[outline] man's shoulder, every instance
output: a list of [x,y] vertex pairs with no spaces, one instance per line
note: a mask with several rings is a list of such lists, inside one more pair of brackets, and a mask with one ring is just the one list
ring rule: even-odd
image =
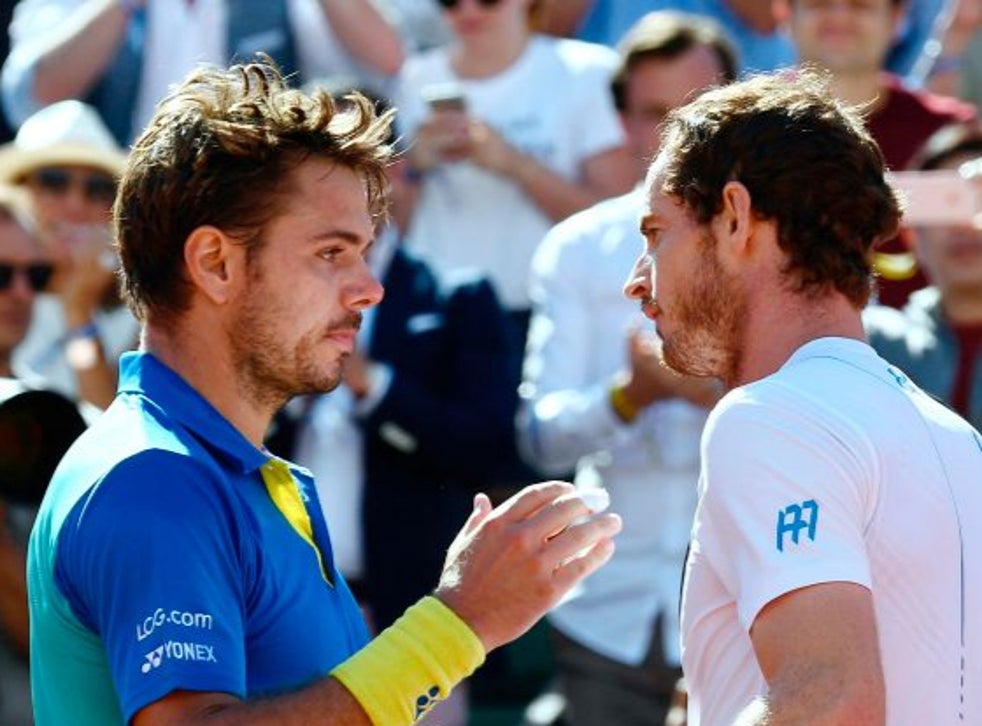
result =
[[148,410],[146,401],[138,399],[116,402],[89,427],[72,445],[55,471],[50,485],[51,495],[45,503],[52,511],[55,521],[61,521],[83,500],[90,502],[110,496],[113,501],[119,499],[124,510],[127,498],[157,491],[171,492],[176,496],[187,495],[187,484],[204,477],[212,478],[220,469],[195,441],[181,432],[157,412]]

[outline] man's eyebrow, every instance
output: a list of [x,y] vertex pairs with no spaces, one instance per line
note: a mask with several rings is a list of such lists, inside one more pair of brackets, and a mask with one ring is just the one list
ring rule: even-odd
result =
[[337,240],[346,242],[357,245],[361,245],[372,241],[372,238],[367,238],[361,235],[351,231],[342,229],[330,229],[313,235],[309,238],[309,242],[316,243],[333,240]]

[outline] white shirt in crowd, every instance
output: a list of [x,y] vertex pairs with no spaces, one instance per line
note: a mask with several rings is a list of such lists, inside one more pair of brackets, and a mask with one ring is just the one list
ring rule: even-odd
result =
[[[582,161],[622,144],[623,132],[613,104],[609,83],[618,56],[607,47],[534,35],[519,59],[499,75],[482,79],[460,79],[451,68],[446,49],[437,49],[409,59],[403,68],[396,97],[400,135],[410,140],[429,111],[423,96],[429,86],[455,83],[465,95],[467,112],[489,124],[510,143],[566,179],[577,179]],[[533,252],[552,224],[516,182],[466,161],[441,165],[424,177],[407,236],[407,244],[439,269],[476,268],[488,273],[506,309],[528,309],[528,269]]]

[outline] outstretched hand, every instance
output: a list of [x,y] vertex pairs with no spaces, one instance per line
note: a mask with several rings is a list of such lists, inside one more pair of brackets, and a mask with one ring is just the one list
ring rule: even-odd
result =
[[528,486],[493,510],[485,494],[475,496],[475,509],[450,547],[436,595],[462,618],[476,632],[487,652],[519,637],[560,600],[571,588],[606,562],[614,551],[613,537],[621,530],[621,518],[615,514],[594,515],[569,483],[547,482]]

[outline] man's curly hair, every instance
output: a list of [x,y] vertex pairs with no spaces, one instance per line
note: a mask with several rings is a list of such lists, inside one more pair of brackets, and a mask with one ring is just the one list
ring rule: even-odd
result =
[[224,69],[204,67],[193,72],[160,103],[152,120],[134,145],[119,187],[114,213],[115,236],[122,265],[123,292],[135,314],[142,320],[170,321],[188,307],[190,287],[184,272],[183,244],[193,230],[206,224],[219,228],[248,247],[251,255],[261,243],[261,232],[293,192],[290,173],[309,157],[325,159],[358,173],[365,181],[370,212],[377,217],[385,216],[386,167],[392,152],[388,142],[393,112],[377,115],[370,101],[356,93],[339,105],[325,92],[304,93],[291,87],[268,58],[257,62]]
[[661,191],[681,198],[699,223],[706,224],[722,209],[722,189],[729,180],[739,181],[749,190],[755,215],[776,222],[780,246],[788,255],[787,272],[795,289],[803,293],[822,293],[836,289],[859,307],[865,305],[871,292],[871,247],[896,235],[902,210],[898,198],[886,180],[883,154],[864,126],[859,110],[846,107],[833,97],[826,74],[807,69],[762,76],[708,92],[668,116],[660,154],[665,162]]

